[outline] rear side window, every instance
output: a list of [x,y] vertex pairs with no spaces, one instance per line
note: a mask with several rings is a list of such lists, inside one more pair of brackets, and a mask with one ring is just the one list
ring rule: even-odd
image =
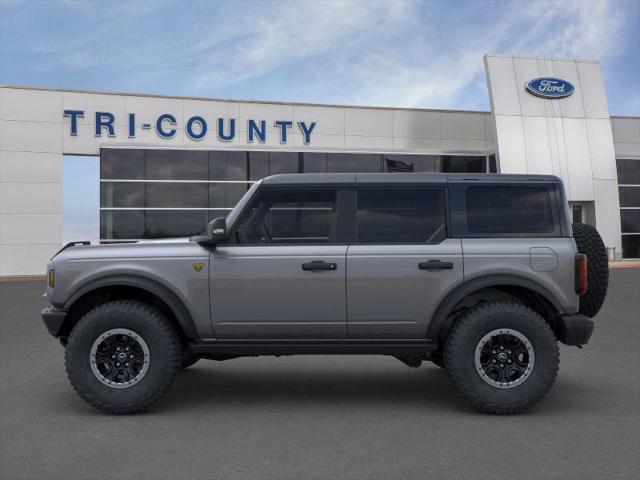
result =
[[360,189],[357,194],[357,227],[358,243],[437,243],[446,238],[446,222],[444,193],[443,189]]
[[470,187],[466,189],[466,201],[468,229],[471,234],[549,234],[556,231],[556,222],[554,218],[550,192],[545,186],[497,186],[486,186]]

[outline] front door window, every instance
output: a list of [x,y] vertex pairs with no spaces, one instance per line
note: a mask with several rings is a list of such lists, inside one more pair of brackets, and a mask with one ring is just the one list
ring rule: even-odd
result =
[[335,212],[335,190],[321,190],[289,191],[283,192],[275,190],[271,191],[266,190],[260,193],[245,212],[236,229],[235,235],[238,244],[255,245],[274,244],[278,245],[289,244],[326,244],[332,242],[334,234]]

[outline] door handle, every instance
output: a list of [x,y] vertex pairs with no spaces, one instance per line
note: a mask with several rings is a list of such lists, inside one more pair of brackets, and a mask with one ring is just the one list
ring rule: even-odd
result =
[[302,263],[302,270],[309,271],[316,271],[337,270],[337,263],[328,263],[324,261],[320,260],[315,260],[308,263]]
[[430,260],[425,262],[420,262],[418,266],[420,270],[438,270],[453,269],[453,262],[444,262],[440,260]]

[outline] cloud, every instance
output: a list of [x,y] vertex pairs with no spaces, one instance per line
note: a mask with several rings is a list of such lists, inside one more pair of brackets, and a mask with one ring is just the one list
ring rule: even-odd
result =
[[[622,57],[638,60],[632,43],[639,35],[630,33],[638,21],[638,4],[611,0],[591,1],[582,0],[514,2],[492,1],[450,2],[419,2],[392,0],[364,2],[334,1],[214,2],[177,2],[110,2],[107,8],[97,8],[93,1],[59,3],[48,9],[30,10],[30,16],[43,23],[36,25],[21,15],[20,29],[6,35],[16,44],[17,58],[39,55],[32,68],[40,73],[52,72],[71,81],[81,78],[91,88],[99,85],[111,90],[234,98],[415,107],[488,109],[482,54],[489,53],[518,53],[558,57],[599,58],[609,73]],[[10,13],[17,18],[22,11],[11,3]],[[20,33],[27,31],[30,35],[20,42]],[[638,72],[627,74],[638,83]]]
[[[321,55],[335,55],[340,50],[359,46],[372,33],[377,31],[379,26],[391,26],[401,29],[402,22],[410,19],[408,4],[392,1],[382,1],[369,4],[375,8],[364,8],[361,3],[336,1],[332,2],[313,2],[303,7],[299,4],[285,4],[276,9],[264,8],[257,14],[237,16],[232,33],[226,38],[218,32],[203,40],[195,49],[204,55],[191,85],[196,91],[219,87],[253,78],[302,60],[310,60]],[[274,4],[265,4],[269,7]]]
[[[602,58],[614,54],[620,46],[625,14],[608,1],[590,2],[573,0],[568,2],[528,3],[517,2],[500,4],[501,8],[492,9],[487,19],[480,18],[451,27],[445,39],[434,38],[429,34],[437,32],[436,18],[430,23],[431,9],[421,12],[417,3],[392,1],[375,3],[375,8],[365,9],[360,3],[344,2],[313,3],[303,10],[297,4],[288,4],[272,11],[260,11],[259,15],[236,17],[232,32],[218,32],[205,39],[193,50],[204,54],[188,87],[197,93],[218,91],[234,84],[252,80],[307,62],[312,71],[316,62],[323,67],[318,77],[345,88],[333,94],[338,102],[391,106],[464,107],[471,108],[487,104],[482,55],[489,52],[525,53],[545,56]],[[474,101],[464,93],[471,87],[481,99]],[[318,85],[311,85],[317,95]]]
[[[557,57],[602,58],[613,55],[620,50],[624,28],[624,16],[607,1],[595,2],[574,1],[545,3],[543,8],[538,4],[512,3],[493,19],[493,27],[482,25],[486,30],[481,35],[473,25],[465,25],[466,35],[459,30],[451,33],[446,50],[436,51],[419,62],[404,61],[411,54],[405,50],[403,57],[388,55],[370,54],[360,57],[359,61],[349,66],[349,70],[355,70],[361,78],[375,78],[375,72],[384,69],[394,73],[383,83],[365,80],[356,91],[355,101],[371,104],[394,106],[422,106],[436,108],[472,108],[480,103],[465,97],[465,91],[475,84],[476,95],[486,98],[482,57],[485,52],[519,53]],[[419,43],[411,48],[424,48]]]

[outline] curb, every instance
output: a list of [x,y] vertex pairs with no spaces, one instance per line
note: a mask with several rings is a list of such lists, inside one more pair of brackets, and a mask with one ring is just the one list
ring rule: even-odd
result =
[[627,260],[629,261],[622,260],[624,261],[619,261],[609,262],[609,268],[611,269],[630,268],[640,268],[640,260]]

